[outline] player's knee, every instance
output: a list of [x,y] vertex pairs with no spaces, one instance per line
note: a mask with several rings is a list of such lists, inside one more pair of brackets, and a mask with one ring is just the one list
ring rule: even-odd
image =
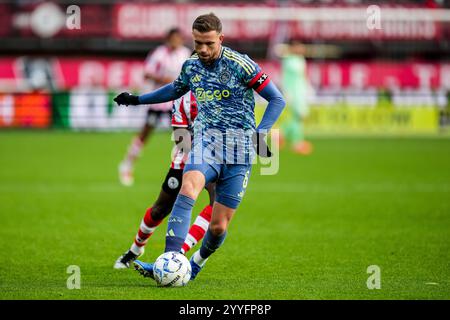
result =
[[183,180],[182,185],[180,190],[180,194],[187,196],[195,200],[198,196],[201,191],[205,186],[205,178],[203,174],[201,172],[197,171],[189,171],[183,175]]
[[197,199],[196,198],[198,194],[198,190],[197,190],[195,182],[190,180],[186,180],[188,181],[183,181],[183,183],[180,190],[180,193],[193,199]]
[[227,223],[225,222],[212,222],[211,220],[210,227],[209,226],[211,233],[215,236],[219,236],[223,234],[227,231]]

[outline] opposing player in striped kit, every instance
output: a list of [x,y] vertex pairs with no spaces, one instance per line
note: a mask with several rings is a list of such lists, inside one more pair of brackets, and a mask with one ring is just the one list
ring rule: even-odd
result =
[[[119,257],[114,265],[114,269],[122,269],[129,268],[131,263],[144,253],[144,248],[149,238],[154,232],[157,227],[171,211],[182,184],[183,171],[190,147],[190,136],[192,133],[192,126],[198,112],[197,103],[193,94],[189,92],[173,102],[172,123],[176,144],[171,166],[163,184],[158,198],[151,208],[147,209],[134,240],[129,250]],[[215,183],[210,183],[205,188],[209,194],[210,202],[201,212],[190,229],[181,250],[184,254],[191,249],[198,241],[202,239],[209,225],[211,219],[212,207],[215,197]]]

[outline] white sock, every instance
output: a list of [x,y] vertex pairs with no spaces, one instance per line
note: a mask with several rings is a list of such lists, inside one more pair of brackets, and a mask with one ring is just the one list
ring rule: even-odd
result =
[[193,261],[198,265],[201,267],[203,267],[208,259],[208,258],[205,259],[201,257],[200,252],[200,250],[199,250],[195,252],[193,256]]
[[134,243],[133,243],[130,249],[131,252],[138,256],[142,254],[143,250],[143,247],[140,247],[138,246]]

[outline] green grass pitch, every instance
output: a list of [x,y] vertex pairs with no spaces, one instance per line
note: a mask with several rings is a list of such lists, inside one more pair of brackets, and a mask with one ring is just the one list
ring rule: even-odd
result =
[[[136,185],[130,188],[122,187],[117,180],[117,167],[133,133],[96,133],[5,131],[0,133],[0,299],[450,299],[450,138],[312,138],[315,150],[311,156],[301,157],[284,150],[281,154],[279,174],[271,176],[260,176],[258,166],[254,167],[245,198],[231,224],[228,236],[223,246],[209,261],[197,279],[183,288],[158,288],[151,280],[142,278],[133,270],[116,271],[111,268],[116,258],[129,247],[145,210],[156,197],[170,161],[171,142],[168,133],[159,133],[152,137],[136,167]],[[144,260],[154,260],[164,249],[165,222],[149,241]],[[81,269],[81,289],[67,290],[67,267],[75,264]],[[366,285],[369,265],[378,265],[381,271],[381,290],[369,290]],[[202,194],[194,210],[193,219],[206,202],[206,194]]]

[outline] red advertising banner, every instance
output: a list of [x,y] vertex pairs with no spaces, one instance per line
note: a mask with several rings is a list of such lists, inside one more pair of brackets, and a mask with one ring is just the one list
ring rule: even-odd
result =
[[[6,92],[26,90],[30,88],[70,89],[78,87],[98,87],[115,90],[125,89],[144,90],[146,85],[143,78],[143,61],[134,59],[90,58],[50,58],[46,59],[0,58],[0,92]],[[371,88],[378,89],[382,88],[393,89],[434,89],[450,90],[450,63],[441,63],[411,62],[407,63],[385,62],[368,62],[349,61],[345,62],[310,62],[307,66],[308,79],[315,88],[330,88],[337,89],[341,88],[362,89]],[[279,62],[258,61],[260,65],[271,77],[274,81],[279,83],[281,70]]]
[[[318,8],[295,6],[291,8],[279,7],[272,7],[268,5],[205,5],[181,4],[176,6],[161,4],[117,4],[113,9],[114,36],[123,39],[151,39],[163,37],[165,32],[175,25],[188,33],[191,29],[192,23],[198,15],[213,11],[220,16],[233,16],[233,18],[222,19],[224,32],[227,38],[235,40],[264,39],[268,40],[275,32],[279,32],[278,28],[283,28],[282,32],[300,39],[319,39],[328,40],[351,39],[357,40],[372,39],[394,40],[403,39],[431,40],[441,38],[443,34],[441,23],[430,19],[419,20],[405,19],[392,20],[381,19],[380,28],[372,29],[367,27],[367,21],[363,19],[356,20],[331,18],[327,20],[314,19],[314,17],[322,15],[325,10],[330,12],[340,7]],[[281,26],[274,11],[278,9],[297,10],[301,13],[303,8],[311,13],[308,19],[284,20],[286,24]],[[257,16],[260,10],[274,10],[273,17],[257,19],[240,19],[239,10],[243,10]],[[365,7],[349,7],[347,9],[360,10],[362,18],[366,17]],[[385,13],[392,8],[383,7],[381,12]]]
[[299,21],[290,24],[291,35],[299,39],[312,40],[316,39],[333,40],[337,39],[342,40],[346,40],[357,39],[362,40],[366,39],[393,40],[430,40],[442,37],[442,29],[440,24],[430,21],[381,21],[381,28],[371,30],[366,27],[366,22],[354,21]]
[[[238,6],[234,5],[202,5],[182,4],[175,6],[171,5],[153,4],[117,4],[114,9],[114,36],[120,38],[132,38],[137,39],[141,38],[154,39],[159,39],[163,37],[167,31],[175,25],[188,33],[190,32],[193,22],[198,15],[210,12],[219,12],[227,8],[231,9],[248,8],[256,11],[260,8],[268,8],[268,5],[242,5]],[[247,21],[235,19],[237,20],[223,20],[223,28],[228,39],[268,39],[274,30],[275,24],[269,21]]]
[[[380,29],[367,28],[367,6],[352,1],[353,5],[338,4],[324,1],[323,5],[314,4],[303,5],[292,2],[287,6],[251,3],[231,4],[219,4],[214,1],[204,2],[200,5],[192,3],[129,3],[125,2],[114,4],[104,2],[98,3],[85,1],[77,7],[81,13],[82,28],[71,29],[67,26],[73,16],[71,5],[55,1],[26,1],[17,4],[12,2],[0,4],[0,35],[12,37],[17,36],[23,37],[58,38],[89,37],[131,39],[161,39],[167,30],[175,25],[189,33],[193,21],[198,15],[214,11],[222,19],[224,32],[228,39],[241,40],[268,40],[282,29],[290,35],[301,39],[324,40],[350,39],[354,40],[375,39],[391,40],[402,39],[426,40],[443,38],[449,31],[448,12],[443,8],[430,9],[411,4],[389,5],[387,1],[380,7],[381,20]],[[342,18],[342,14],[353,10],[356,14]],[[435,18],[438,11],[445,17]],[[290,13],[288,18],[286,12]]]

